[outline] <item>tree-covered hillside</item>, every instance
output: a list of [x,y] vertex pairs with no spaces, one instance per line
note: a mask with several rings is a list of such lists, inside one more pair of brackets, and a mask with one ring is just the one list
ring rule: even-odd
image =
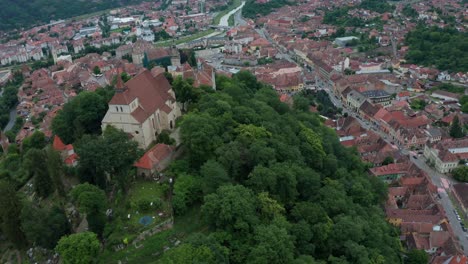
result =
[[408,33],[405,40],[406,44],[409,45],[409,51],[406,55],[406,59],[411,63],[420,64],[431,67],[434,66],[440,70],[447,70],[453,72],[468,72],[468,33],[464,32],[460,32],[454,28],[449,28],[427,27],[423,25],[419,25],[416,29]]
[[269,14],[275,10],[275,9],[280,8],[286,5],[290,5],[294,4],[294,1],[284,0],[273,0],[269,1],[266,3],[258,3],[254,0],[248,0],[243,8],[242,13],[243,16],[249,18],[255,18],[258,16],[264,16]]
[[143,2],[145,0],[96,0],[92,1],[84,0],[1,0],[0,17],[0,30],[7,30],[30,26],[42,23],[47,23],[51,20],[57,20],[104,10]]
[[192,104],[190,113],[184,116],[181,125],[181,136],[187,152],[185,158],[174,163],[170,171],[176,176],[174,189],[173,204],[176,215],[183,215],[192,206],[201,203],[201,213],[209,232],[191,234],[181,245],[164,253],[159,263],[377,263],[400,263],[398,234],[385,220],[381,206],[386,197],[386,189],[383,183],[367,175],[366,168],[354,151],[341,146],[334,131],[324,126],[317,115],[298,105],[292,109],[278,100],[278,96],[271,88],[259,83],[250,73],[241,72],[231,79],[224,77],[217,78],[217,92],[203,92],[197,102]]

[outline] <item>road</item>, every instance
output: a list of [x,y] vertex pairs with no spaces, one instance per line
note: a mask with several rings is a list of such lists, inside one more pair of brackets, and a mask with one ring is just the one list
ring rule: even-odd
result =
[[458,237],[460,245],[463,247],[465,255],[468,255],[468,234],[461,229],[460,221],[458,221],[454,212],[455,208],[453,204],[448,195],[449,190],[447,190],[442,182],[444,180],[450,184],[450,185],[454,183],[453,179],[450,178],[436,171],[428,166],[423,156],[418,157],[415,159],[412,155],[410,158],[412,162],[431,177],[432,181],[439,189],[440,200],[439,201],[442,205],[446,213],[448,219],[451,225],[455,235]]
[[[468,255],[468,234],[462,230],[460,223],[457,219],[454,212],[455,207],[454,206],[448,195],[449,190],[447,188],[456,181],[447,176],[436,171],[427,165],[423,156],[419,156],[409,155],[412,162],[418,167],[429,175],[432,181],[438,188],[438,192],[440,196],[439,202],[445,210],[447,217],[456,237],[463,249],[465,254]],[[366,130],[371,130],[379,135],[388,143],[393,145],[391,141],[390,136],[380,131],[376,125],[371,123],[368,121],[363,121],[357,113],[348,109],[340,100],[336,98],[334,94],[328,89],[324,89],[328,94],[333,104],[337,107],[343,109],[343,113],[348,113],[348,115],[355,117]],[[404,155],[407,155],[411,152],[407,149],[399,148]]]
[[229,27],[229,17],[234,14],[241,9],[245,5],[245,1],[243,1],[241,5],[236,8],[232,10],[228,13],[222,17],[221,18],[218,26]]

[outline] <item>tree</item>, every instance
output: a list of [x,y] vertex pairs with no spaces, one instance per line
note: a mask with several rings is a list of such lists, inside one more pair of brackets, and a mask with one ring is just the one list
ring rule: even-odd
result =
[[175,214],[180,215],[184,214],[189,207],[189,206],[193,204],[199,199],[200,195],[200,182],[195,177],[186,174],[182,174],[177,177],[175,181],[174,186],[172,201]]
[[35,148],[36,149],[43,149],[46,145],[45,134],[40,131],[36,130],[33,134],[25,139],[22,144],[22,150],[25,154],[29,149]]
[[224,167],[219,163],[213,160],[209,160],[200,168],[200,173],[205,183],[202,187],[204,193],[207,194],[215,192],[219,186],[229,183],[231,180]]
[[66,195],[65,192],[62,177],[64,174],[64,166],[60,153],[53,149],[54,148],[50,146],[46,149],[47,163],[47,167],[48,173],[52,181],[55,188],[58,192],[59,195],[63,197]]
[[454,138],[460,138],[464,137],[464,133],[460,124],[458,116],[456,115],[453,119],[450,129],[450,136]]
[[102,74],[101,73],[101,71],[99,67],[99,66],[95,66],[93,69],[93,74],[98,75]]
[[22,248],[26,245],[26,241],[24,233],[21,229],[21,225],[20,216],[22,208],[20,200],[13,185],[11,183],[4,180],[0,180],[0,220],[1,228],[2,232],[8,240],[14,244],[18,248]]
[[54,190],[54,186],[46,168],[47,161],[45,153],[43,150],[32,148],[25,154],[23,164],[24,168],[29,172],[30,177],[33,177],[34,183],[34,187],[35,191],[39,197],[45,198],[49,196]]
[[95,263],[100,247],[99,241],[94,233],[90,232],[84,232],[63,237],[59,240],[58,244],[55,249],[59,254],[64,264],[82,264]]
[[205,196],[203,205],[201,210],[208,223],[213,227],[232,232],[248,233],[258,221],[258,219],[255,213],[255,198],[250,190],[240,185],[226,185],[220,187],[215,193]]
[[407,255],[407,258],[405,262],[405,264],[427,264],[429,261],[429,257],[427,253],[423,250],[412,249]]
[[64,105],[63,109],[59,111],[57,115],[52,122],[52,131],[56,134],[67,144],[72,143],[81,138],[85,134],[101,134],[101,122],[108,109],[108,103],[105,98],[96,92],[83,92]]
[[457,180],[463,182],[468,182],[468,166],[460,166],[456,168],[452,171],[452,176]]
[[50,249],[54,248],[61,237],[70,233],[70,225],[64,211],[58,207],[55,206],[51,209],[42,208],[28,201],[24,206],[21,215],[21,227],[29,241],[35,245],[38,246]]
[[385,158],[382,163],[383,166],[386,165],[393,163],[394,163],[394,161],[393,157],[389,156]]
[[258,264],[270,264],[291,263],[294,258],[293,250],[294,246],[292,241],[292,237],[288,234],[287,230],[276,225],[272,224],[267,226],[258,226],[255,230],[254,238],[255,244],[250,253],[247,263]]
[[[138,149],[138,143],[128,138],[127,134],[122,131],[111,126],[108,126],[101,137],[86,135],[76,144],[75,150],[79,157],[78,173],[82,180],[88,182],[98,185],[103,188],[108,184],[108,180],[114,181],[121,188],[125,191],[128,184],[129,176],[129,172],[137,158],[141,156],[142,151]],[[109,179],[105,176],[108,175]]]
[[176,100],[182,104],[182,110],[186,110],[187,104],[198,101],[198,94],[195,90],[193,86],[188,80],[184,79],[180,76],[179,76],[177,77],[176,77],[172,84],[173,89],[176,97]]
[[181,138],[185,145],[189,151],[190,159],[195,166],[201,166],[204,162],[212,157],[214,152],[221,144],[221,139],[219,136],[221,129],[219,122],[209,115],[201,115],[189,114],[184,117],[181,127]]
[[77,205],[81,213],[86,214],[86,218],[88,222],[90,229],[101,237],[104,228],[105,222],[105,211],[107,200],[104,191],[93,185],[86,183],[78,185],[71,192],[72,201]]

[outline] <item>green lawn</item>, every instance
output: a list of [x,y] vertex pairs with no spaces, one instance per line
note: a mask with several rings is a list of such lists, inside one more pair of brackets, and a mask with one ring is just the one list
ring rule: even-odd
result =
[[174,226],[172,229],[161,232],[144,240],[137,249],[133,245],[129,245],[126,249],[116,252],[106,250],[100,257],[100,263],[116,263],[120,260],[124,261],[127,263],[155,263],[164,251],[165,246],[166,247],[172,248],[177,240],[182,241],[190,234],[194,232],[206,230],[202,223],[199,207],[195,206],[184,216],[176,217],[174,222]]
[[[123,216],[124,216],[125,221],[128,222],[130,225],[139,227],[143,225],[138,222],[141,217],[145,216],[149,216],[154,217],[154,222],[145,228],[149,228],[167,219],[171,212],[171,207],[168,200],[167,202],[164,196],[167,185],[163,185],[157,182],[153,181],[140,181],[133,184],[128,194],[128,200],[130,204],[130,209],[127,209]],[[139,201],[147,201],[148,205],[150,209],[146,211],[141,211],[138,207]],[[162,204],[160,208],[155,208],[154,203],[158,200],[162,201]],[[158,214],[162,212],[164,214],[163,217],[159,217]],[[131,218],[128,220],[128,214],[131,214]],[[153,201],[153,207],[149,204]]]

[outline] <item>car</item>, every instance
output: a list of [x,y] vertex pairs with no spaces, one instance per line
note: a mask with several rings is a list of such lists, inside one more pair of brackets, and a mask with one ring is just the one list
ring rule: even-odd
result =
[[467,232],[467,228],[466,227],[462,227],[462,230],[465,232]]
[[417,156],[413,156],[413,159],[417,159]]

